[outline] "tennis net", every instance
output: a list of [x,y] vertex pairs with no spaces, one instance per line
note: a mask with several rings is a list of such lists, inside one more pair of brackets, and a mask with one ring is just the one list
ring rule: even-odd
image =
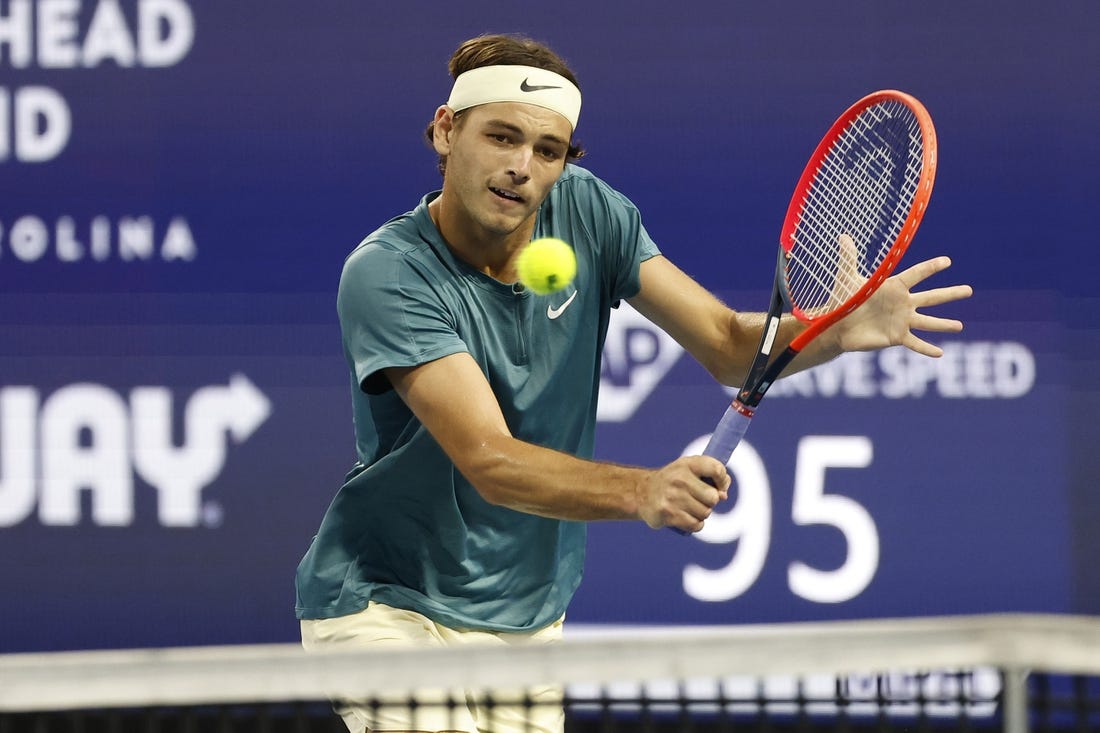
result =
[[[438,705],[453,713],[474,699],[485,708],[542,705],[507,691],[548,684],[559,686],[563,695],[551,703],[565,710],[565,731],[575,733],[754,731],[1100,731],[1100,618],[1047,615],[990,615],[980,616],[688,628],[585,630],[551,646],[366,652],[339,650],[308,654],[293,644],[0,655],[0,733],[71,731],[344,731],[329,701],[365,701],[374,706],[405,705],[415,712]],[[492,731],[492,716],[478,719],[479,727]]]

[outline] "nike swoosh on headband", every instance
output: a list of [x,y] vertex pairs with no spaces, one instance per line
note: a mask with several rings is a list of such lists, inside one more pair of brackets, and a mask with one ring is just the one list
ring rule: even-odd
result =
[[547,316],[550,320],[554,320],[561,316],[573,301],[579,291],[575,290],[574,291],[567,300],[562,303],[558,308],[554,308],[550,305],[547,306]]
[[528,84],[528,79],[525,78],[520,85],[520,90],[524,92],[531,92],[550,89],[560,89],[563,87],[550,85],[532,85]]

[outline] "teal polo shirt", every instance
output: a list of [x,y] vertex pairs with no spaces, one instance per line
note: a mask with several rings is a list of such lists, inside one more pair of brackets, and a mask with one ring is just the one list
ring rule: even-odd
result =
[[568,288],[544,297],[485,276],[451,254],[426,208],[439,192],[425,196],[416,209],[392,220],[366,238],[345,261],[337,299],[344,351],[351,378],[358,460],[329,507],[296,575],[298,618],[327,618],[355,613],[372,601],[419,612],[450,627],[505,631],[540,629],[561,617],[582,578],[586,529],[584,523],[544,518],[489,504],[457,469],[380,373],[384,368],[416,366],[454,353],[468,352],[484,372],[513,435],[521,440],[587,458],[592,457],[602,351],[612,307],[639,291],[639,263],[659,253],[631,202],[587,171],[569,164],[538,212],[534,237],[555,236],[572,244],[578,257],[577,277]]

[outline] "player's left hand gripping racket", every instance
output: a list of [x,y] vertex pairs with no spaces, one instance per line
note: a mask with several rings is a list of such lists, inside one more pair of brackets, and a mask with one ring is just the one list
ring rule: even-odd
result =
[[[703,453],[726,464],[744,435],[756,409],[768,389],[797,354],[818,335],[866,301],[891,274],[915,234],[930,198],[936,170],[936,136],[931,118],[920,102],[906,93],[888,90],[873,93],[856,102],[835,122],[814,151],[794,191],[781,232],[779,256],[771,299],[758,350],[742,387],[718,425]],[[808,327],[769,363],[784,306]]]

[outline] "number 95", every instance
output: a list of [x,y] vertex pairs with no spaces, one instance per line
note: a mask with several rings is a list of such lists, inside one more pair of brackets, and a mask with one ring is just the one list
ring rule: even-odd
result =
[[[798,443],[791,517],[795,525],[830,525],[842,531],[847,544],[846,559],[839,568],[822,571],[800,561],[791,562],[787,573],[789,589],[797,596],[816,603],[840,603],[858,596],[873,579],[879,562],[879,537],[873,518],[863,506],[849,497],[825,492],[825,474],[828,467],[863,468],[871,464],[873,445],[867,436],[805,436]],[[737,500],[729,511],[712,515],[695,538],[711,544],[738,544],[727,566],[713,570],[691,563],[683,570],[683,589],[690,597],[707,602],[721,602],[737,598],[751,587],[763,570],[771,539],[771,491],[763,460],[750,444],[742,442],[728,463],[737,489]],[[701,436],[685,448],[684,455],[700,454],[710,436]]]

